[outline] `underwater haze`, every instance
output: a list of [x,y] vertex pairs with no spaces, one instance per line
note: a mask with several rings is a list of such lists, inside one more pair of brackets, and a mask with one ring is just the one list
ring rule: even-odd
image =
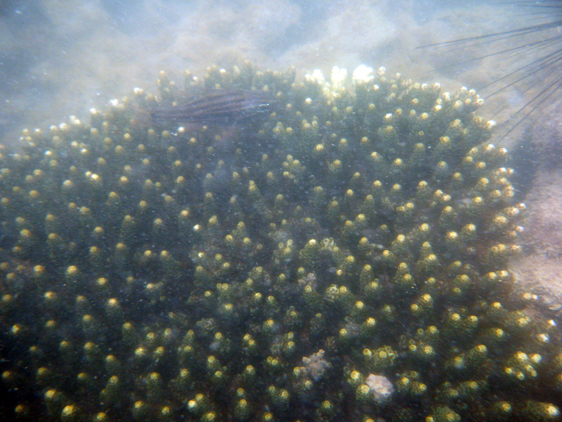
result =
[[556,0],[500,2],[468,1],[216,1],[7,0],[0,3],[0,287],[0,416],[1,420],[83,422],[139,421],[360,422],[562,421],[562,265],[562,136],[559,103],[562,2]]
[[[333,66],[353,69],[362,64],[377,67],[384,66],[424,81],[436,79],[455,88],[465,85],[478,89],[496,75],[497,70],[487,62],[467,63],[463,69],[448,69],[433,75],[425,73],[449,64],[433,51],[417,51],[418,46],[508,28],[513,18],[512,6],[486,6],[484,2],[416,1],[344,1],[322,2],[276,1],[230,1],[210,2],[161,0],[157,1],[83,1],[78,4],[66,1],[33,0],[29,1],[7,0],[0,5],[0,34],[1,116],[0,125],[3,143],[15,142],[21,128],[48,125],[72,115],[85,118],[90,107],[96,107],[127,94],[135,87],[152,88],[158,71],[165,70],[180,77],[186,69],[200,76],[210,64],[227,67],[249,60],[265,68],[285,69],[297,65],[300,74],[320,69],[329,74]],[[476,51],[461,51],[463,61],[477,55]],[[512,94],[515,108],[522,101]]]

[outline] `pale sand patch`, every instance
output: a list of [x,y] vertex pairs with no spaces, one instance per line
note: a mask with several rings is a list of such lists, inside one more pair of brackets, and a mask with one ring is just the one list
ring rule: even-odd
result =
[[537,150],[539,167],[531,190],[525,199],[528,210],[528,214],[523,241],[525,251],[523,255],[511,263],[511,268],[516,276],[518,289],[538,294],[545,303],[552,309],[558,311],[562,310],[562,129],[562,118],[560,112],[562,108],[562,102],[547,108],[533,129],[532,141]]

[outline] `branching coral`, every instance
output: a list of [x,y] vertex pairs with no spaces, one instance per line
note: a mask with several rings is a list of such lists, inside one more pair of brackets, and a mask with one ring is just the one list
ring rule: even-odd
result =
[[[400,76],[360,69],[351,83],[339,79],[329,84],[317,74],[295,83],[295,73],[257,72],[248,65],[229,72],[212,67],[202,80],[188,79],[189,89],[204,95],[216,89],[269,92],[278,102],[276,109],[254,121],[179,127],[177,121],[152,123],[137,112],[180,101],[175,84],[161,73],[159,99],[137,89],[132,97],[113,102],[105,112],[93,110],[90,124],[78,121],[24,133],[22,154],[2,150],[0,184],[2,271],[0,310],[4,338],[2,386],[14,404],[8,411],[29,420],[47,415],[54,420],[236,420],[367,421],[382,417],[389,421],[511,420],[543,421],[559,418],[562,350],[555,324],[536,312],[526,312],[527,300],[509,300],[512,277],[507,268],[508,258],[519,252],[518,236],[525,206],[514,202],[506,151],[489,144],[492,124],[474,114],[482,101],[474,91],[462,88],[457,94],[443,93],[438,85],[416,84]],[[373,397],[369,374],[384,376],[396,390],[384,401]]]

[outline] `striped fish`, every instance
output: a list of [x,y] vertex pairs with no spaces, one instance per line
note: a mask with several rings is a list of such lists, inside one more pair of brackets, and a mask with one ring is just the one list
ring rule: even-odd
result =
[[238,90],[218,90],[196,99],[184,100],[169,106],[162,105],[151,111],[151,116],[154,122],[161,124],[188,124],[235,123],[262,114],[268,113],[275,102],[275,98],[272,94],[265,92]]

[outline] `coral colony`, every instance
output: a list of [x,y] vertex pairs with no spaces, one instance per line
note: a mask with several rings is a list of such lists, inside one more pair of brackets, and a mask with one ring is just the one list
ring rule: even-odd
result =
[[[243,121],[181,126],[182,114],[174,112],[184,94],[161,72],[158,98],[136,89],[131,97],[112,102],[104,112],[92,110],[89,124],[75,118],[50,130],[24,130],[22,152],[2,151],[0,173],[2,374],[3,414],[23,420],[104,421],[359,421],[547,421],[559,419],[562,400],[562,347],[557,325],[540,311],[533,294],[512,294],[514,280],[507,267],[509,257],[518,253],[525,205],[514,201],[506,150],[489,143],[493,124],[475,114],[482,101],[474,91],[442,92],[438,84],[428,86],[361,66],[351,77],[337,67],[329,81],[318,71],[295,83],[295,72],[260,72],[247,65],[227,71],[213,67],[202,80],[186,74],[186,89],[204,99],[229,91],[267,93],[277,103],[272,109]],[[161,111],[155,123],[138,110]]]

